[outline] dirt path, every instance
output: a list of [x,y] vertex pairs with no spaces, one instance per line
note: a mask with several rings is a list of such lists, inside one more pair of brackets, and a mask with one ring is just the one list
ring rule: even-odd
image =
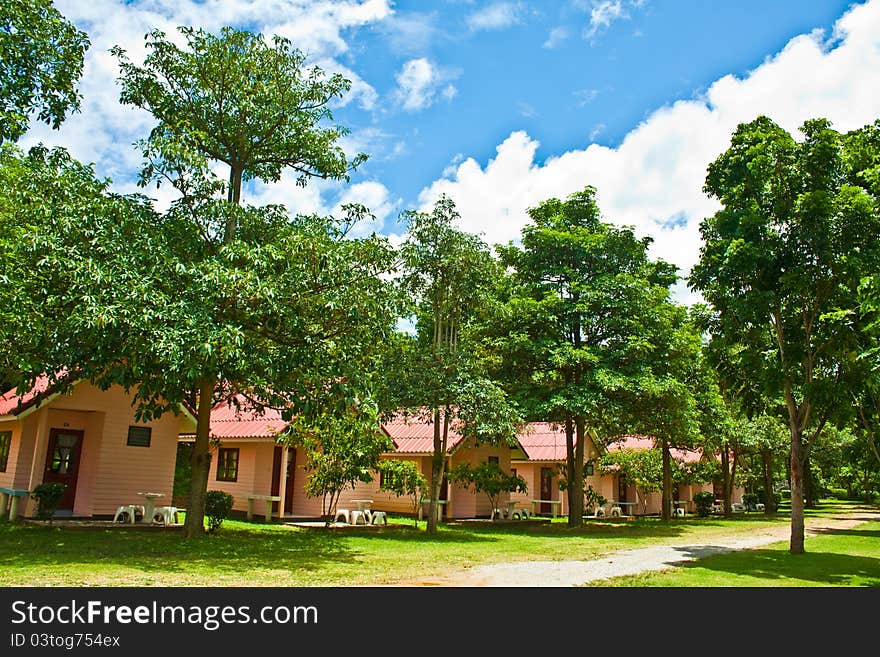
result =
[[[787,539],[791,536],[788,524],[739,536],[719,539],[707,544],[691,545],[660,545],[647,548],[619,551],[596,560],[536,561],[492,564],[477,566],[442,577],[406,584],[414,586],[482,587],[555,587],[574,586],[596,580],[654,570],[668,569],[681,563],[724,552],[753,548]],[[805,533],[808,537],[829,529],[846,529],[871,520],[880,520],[880,512],[865,510],[843,515],[808,519],[805,524]]]

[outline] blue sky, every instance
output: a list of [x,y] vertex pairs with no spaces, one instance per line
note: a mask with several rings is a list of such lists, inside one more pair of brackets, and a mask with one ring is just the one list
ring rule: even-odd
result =
[[[214,31],[227,24],[291,37],[322,68],[343,72],[353,81],[352,92],[335,111],[336,121],[351,129],[345,149],[371,155],[349,184],[322,183],[296,188],[292,176],[273,186],[249,186],[245,201],[285,203],[293,212],[335,212],[344,201],[363,201],[377,216],[371,228],[400,239],[399,212],[428,207],[441,192],[451,195],[462,214],[462,227],[482,234],[490,244],[517,238],[529,208],[549,197],[563,197],[588,185],[595,186],[606,219],[654,237],[653,254],[676,263],[685,275],[699,253],[698,221],[716,208],[700,191],[707,164],[724,149],[736,124],[764,112],[792,132],[808,117],[827,116],[843,131],[880,118],[880,0],[851,3],[835,0],[437,0],[433,2],[378,0],[55,0],[60,10],[89,34],[92,42],[82,83],[83,109],[58,132],[36,125],[23,142],[65,145],[123,191],[132,191],[140,157],[132,142],[145,136],[153,123],[148,114],[119,105],[115,61],[106,50],[118,43],[135,59],[142,55],[143,35],[155,26],[171,33],[177,25],[192,25]],[[164,190],[151,190],[160,203],[168,202]]]

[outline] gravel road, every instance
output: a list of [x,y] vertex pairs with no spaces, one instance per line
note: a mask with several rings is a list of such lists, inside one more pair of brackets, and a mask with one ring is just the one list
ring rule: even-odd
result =
[[[562,587],[579,585],[607,578],[669,568],[685,562],[724,552],[753,548],[788,539],[790,535],[789,525],[785,525],[742,536],[714,540],[711,544],[689,545],[661,545],[639,549],[620,551],[596,560],[534,561],[480,565],[444,577],[407,584],[414,586],[492,587]],[[823,530],[849,528],[871,520],[880,520],[880,513],[867,510],[833,517],[809,518],[805,525],[805,535],[810,536]]]

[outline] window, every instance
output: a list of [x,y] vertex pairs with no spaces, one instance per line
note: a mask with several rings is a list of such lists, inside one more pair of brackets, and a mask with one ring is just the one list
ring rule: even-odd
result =
[[8,457],[10,451],[12,431],[5,431],[0,433],[0,472],[5,472],[7,468]]
[[499,457],[497,456],[489,456],[488,459],[488,463],[491,464],[499,465]]
[[151,427],[135,426],[130,426],[128,431],[127,446],[146,447],[150,447],[151,441]]
[[517,472],[516,468],[511,468],[511,474],[514,478],[515,477],[517,476]]
[[228,481],[232,482],[237,481],[238,470],[239,448],[220,448],[218,453],[216,481]]
[[587,463],[584,467],[584,476],[590,476],[594,475],[594,464],[592,463]]

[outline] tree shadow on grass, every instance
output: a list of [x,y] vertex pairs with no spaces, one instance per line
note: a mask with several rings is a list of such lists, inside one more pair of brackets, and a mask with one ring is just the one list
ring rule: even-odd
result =
[[315,535],[308,532],[232,531],[223,530],[192,541],[184,540],[180,532],[107,530],[85,531],[54,527],[31,527],[18,530],[0,529],[0,568],[94,564],[97,573],[103,567],[135,568],[143,572],[186,573],[210,571],[220,574],[245,573],[257,566],[269,566],[274,569],[318,571],[330,562],[355,563],[358,551],[350,549],[344,537]]
[[703,549],[690,550],[692,556],[701,560],[692,563],[678,564],[681,568],[697,568],[756,578],[770,582],[788,579],[807,581],[833,586],[851,585],[853,578],[862,578],[865,586],[880,586],[880,558],[831,553],[811,552],[795,555],[783,550],[757,549],[746,552],[731,552],[706,556],[708,545]]
[[876,530],[871,530],[861,529],[857,528],[822,528],[810,529],[809,531],[817,535],[847,535],[872,538],[880,538],[880,529]]

